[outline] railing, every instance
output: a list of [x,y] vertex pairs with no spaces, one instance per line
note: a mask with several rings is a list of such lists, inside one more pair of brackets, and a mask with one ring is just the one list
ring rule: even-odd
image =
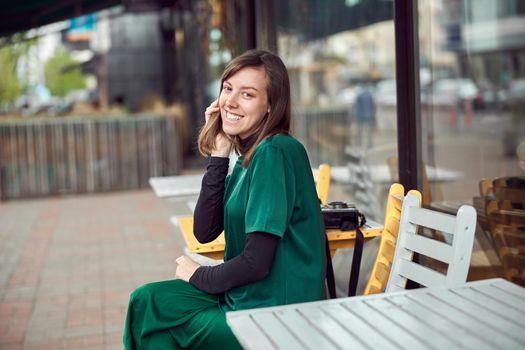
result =
[[311,107],[295,107],[292,114],[293,118],[292,123],[292,127],[294,136],[301,141],[307,150],[312,164],[317,165],[324,162],[328,163],[332,166],[346,164],[344,149],[346,145],[351,143],[351,128],[353,125],[353,117],[351,114],[351,106],[339,106],[325,107],[313,106]]
[[181,143],[175,118],[146,115],[125,117],[81,118],[72,117],[66,118],[0,121],[0,199],[4,199],[76,193],[91,193],[147,187],[149,177],[156,176],[174,175],[180,172],[182,160]]

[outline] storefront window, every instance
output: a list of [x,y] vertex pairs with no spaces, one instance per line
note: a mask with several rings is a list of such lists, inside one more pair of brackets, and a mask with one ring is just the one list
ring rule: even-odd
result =
[[381,221],[383,206],[382,199],[392,179],[387,160],[397,155],[396,119],[395,56],[394,28],[391,2],[370,0],[366,1],[343,1],[296,0],[276,3],[278,51],[288,68],[291,80],[293,111],[293,133],[306,146],[313,168],[324,162],[332,166],[332,188],[329,199],[344,199],[354,203],[371,218]]
[[521,1],[472,0],[420,0],[419,5],[419,40],[421,75],[421,114],[423,158],[427,173],[422,185],[430,190],[430,196],[424,197],[425,205],[454,213],[462,203],[474,204],[478,210],[478,232],[472,260],[474,265],[499,265],[497,250],[491,250],[490,242],[495,243],[485,210],[486,198],[480,191],[480,182],[484,179],[523,177],[525,169],[525,31]]

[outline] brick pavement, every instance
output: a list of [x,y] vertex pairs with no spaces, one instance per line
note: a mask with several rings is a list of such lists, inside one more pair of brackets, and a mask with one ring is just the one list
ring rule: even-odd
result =
[[150,189],[136,191],[0,202],[0,350],[67,349],[122,349],[122,333],[129,293],[143,283],[171,278],[174,273],[174,259],[182,254],[182,242],[176,230],[169,222],[169,215],[189,213],[183,201],[177,203],[157,198]]

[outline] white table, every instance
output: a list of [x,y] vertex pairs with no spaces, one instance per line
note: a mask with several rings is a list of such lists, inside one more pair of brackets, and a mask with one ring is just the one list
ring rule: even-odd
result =
[[[158,177],[153,177],[149,179],[149,183],[158,197],[179,197],[197,195],[199,194],[204,173],[200,174]],[[228,175],[232,170],[238,158],[238,156],[233,150],[229,157],[229,166]]]
[[421,289],[349,298],[344,298],[297,304],[232,312],[226,314],[228,323],[245,349],[447,349],[458,348],[481,349],[525,349],[525,289],[500,278],[466,283],[461,288]]
[[200,191],[203,174],[199,174],[195,175],[182,175],[178,176],[156,177],[149,178],[149,183],[158,197],[186,196],[199,194]]

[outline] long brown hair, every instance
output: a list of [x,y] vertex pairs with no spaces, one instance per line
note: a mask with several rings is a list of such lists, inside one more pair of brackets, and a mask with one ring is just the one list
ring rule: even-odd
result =
[[[270,110],[254,134],[258,134],[253,143],[245,150],[241,149],[240,140],[239,136],[230,137],[226,135],[231,141],[237,153],[244,153],[243,166],[247,167],[254,151],[258,144],[266,138],[272,135],[281,133],[288,134],[290,129],[291,115],[290,88],[288,73],[284,64],[278,56],[270,52],[261,50],[250,50],[233,59],[226,67],[221,78],[221,91],[225,80],[229,78],[242,69],[248,67],[261,67],[265,69],[267,80],[267,93]],[[211,119],[202,128],[199,134],[198,141],[199,152],[207,157],[215,147],[215,140],[217,135],[222,132],[222,121],[220,117]]]

